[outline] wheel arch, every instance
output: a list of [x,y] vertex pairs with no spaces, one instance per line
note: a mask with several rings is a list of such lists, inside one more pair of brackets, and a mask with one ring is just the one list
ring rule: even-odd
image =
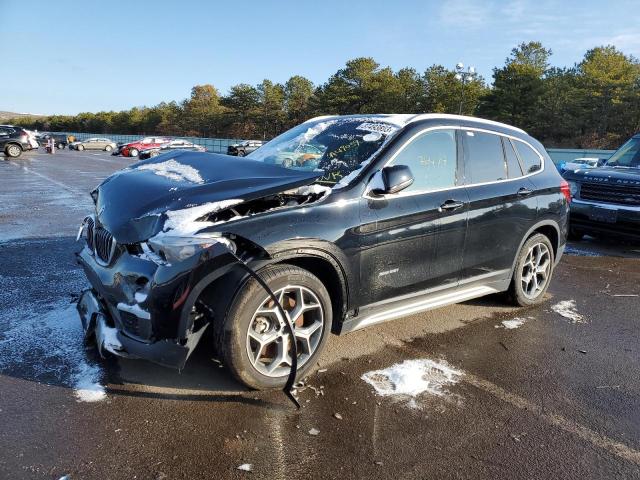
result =
[[327,290],[332,301],[333,325],[333,334],[339,330],[338,326],[344,317],[348,307],[348,284],[345,273],[336,260],[327,253],[312,250],[302,251],[298,251],[290,257],[280,258],[273,264],[286,264],[293,265],[308,271],[318,278],[323,284]]
[[[308,271],[317,277],[323,284],[327,290],[332,301],[333,325],[333,333],[338,332],[337,327],[347,311],[348,301],[348,284],[346,275],[336,259],[327,252],[314,249],[298,249],[290,251],[283,251],[272,257],[259,257],[248,263],[257,273],[269,266],[281,264],[293,265]],[[244,285],[250,278],[246,272],[233,263],[229,263],[223,267],[211,272],[200,280],[191,290],[185,304],[186,308],[182,312],[179,329],[179,334],[184,334],[189,328],[189,312],[191,308],[198,300],[202,299],[219,314],[225,315],[236,297]]]
[[548,220],[539,221],[531,227],[523,237],[515,254],[511,270],[513,275],[520,251],[525,242],[534,235],[540,233],[546,236],[550,241],[552,245],[554,256],[554,260],[558,258],[557,254],[560,246],[560,228],[557,222],[548,219]]
[[17,146],[21,151],[24,151],[24,149],[19,141],[9,141],[5,143],[4,148],[5,153],[9,147],[13,145],[13,146]]

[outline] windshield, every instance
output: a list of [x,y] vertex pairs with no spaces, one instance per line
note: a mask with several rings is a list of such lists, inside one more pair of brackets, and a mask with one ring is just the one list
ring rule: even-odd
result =
[[640,168],[640,137],[633,137],[624,144],[607,160],[606,165],[611,166],[631,167]]
[[247,158],[298,170],[323,172],[318,182],[330,185],[334,185],[344,179],[379,150],[387,139],[398,130],[398,126],[384,121],[385,117],[345,117],[341,118],[318,120],[302,124],[280,135],[248,155]]

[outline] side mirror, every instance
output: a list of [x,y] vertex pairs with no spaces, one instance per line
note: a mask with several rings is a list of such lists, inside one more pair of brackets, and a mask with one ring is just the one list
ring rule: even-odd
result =
[[371,187],[370,192],[376,195],[392,194],[397,193],[411,185],[415,180],[409,167],[405,165],[386,166],[375,174],[370,184]]

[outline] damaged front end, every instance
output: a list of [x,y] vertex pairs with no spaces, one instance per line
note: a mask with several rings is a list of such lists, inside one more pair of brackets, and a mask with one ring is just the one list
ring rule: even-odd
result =
[[267,255],[260,247],[228,233],[227,225],[244,218],[314,202],[326,195],[331,189],[311,184],[319,175],[288,170],[245,160],[232,159],[231,165],[226,156],[186,152],[167,160],[165,155],[136,165],[107,179],[92,193],[96,206],[96,214],[86,218],[78,235],[85,243],[76,256],[92,287],[81,294],[77,305],[87,341],[95,339],[99,351],[126,357],[142,358],[169,367],[182,369],[213,320],[211,307],[200,302],[199,294],[207,285],[237,268],[239,256],[255,259]]

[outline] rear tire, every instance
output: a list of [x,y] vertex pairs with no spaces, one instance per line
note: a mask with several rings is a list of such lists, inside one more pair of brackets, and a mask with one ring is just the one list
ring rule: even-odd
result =
[[77,145],[77,147],[76,147],[78,151],[82,151],[86,148],[84,146],[80,144],[81,145]]
[[63,143],[59,143],[55,146],[59,149],[63,149],[64,148],[64,144]]
[[129,156],[132,157],[137,157],[139,155],[139,151],[135,148],[131,148],[130,150],[129,148]]
[[531,306],[541,303],[552,279],[555,259],[552,245],[548,237],[542,234],[535,234],[526,241],[518,254],[516,264],[508,294],[510,301],[517,306]]
[[106,153],[107,152],[111,152],[113,149],[111,145],[107,145],[105,148]]
[[[217,349],[224,362],[236,379],[253,389],[265,389],[280,388],[285,385],[289,371],[287,364],[290,356],[285,352],[289,337],[278,323],[275,313],[264,313],[265,308],[271,311],[274,307],[270,302],[268,295],[255,279],[251,278],[244,285],[234,299],[226,315],[219,316],[215,324],[215,338]],[[330,296],[321,281],[308,271],[294,266],[282,264],[267,267],[258,273],[276,295],[283,294],[282,301],[284,309],[294,312],[298,306],[308,306],[295,319],[299,360],[297,378],[303,378],[316,364],[331,331],[332,321],[332,306]],[[265,341],[259,343],[257,337]]]
[[19,146],[15,144],[9,144],[5,149],[5,155],[10,158],[15,158],[19,157],[22,153],[22,148]]

